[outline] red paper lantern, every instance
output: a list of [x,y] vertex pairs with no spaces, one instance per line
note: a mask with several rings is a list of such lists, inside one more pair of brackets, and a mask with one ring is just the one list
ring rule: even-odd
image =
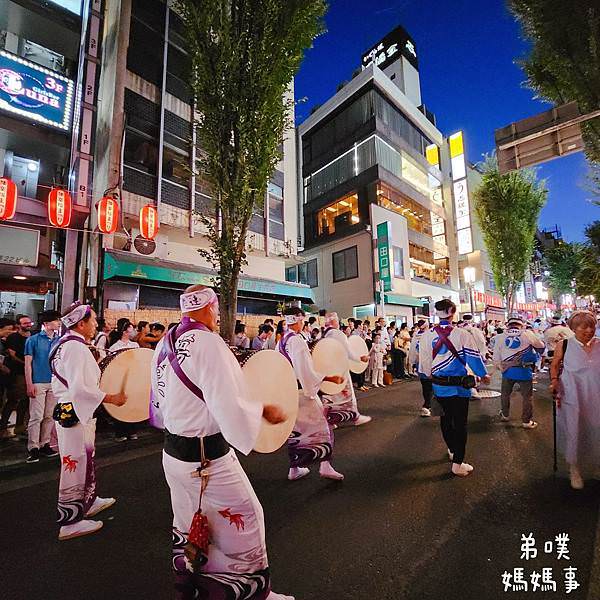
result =
[[140,211],[140,231],[142,236],[146,239],[153,240],[159,229],[159,222],[158,213],[156,209],[153,205],[149,204],[142,207]]
[[72,214],[72,202],[71,197],[68,191],[61,189],[54,188],[49,192],[48,203],[48,215],[50,223],[55,227],[65,228],[69,226]]
[[98,211],[98,226],[101,232],[105,234],[113,234],[117,230],[119,217],[119,206],[114,197],[106,196],[99,201],[97,209]]
[[16,212],[17,198],[17,188],[15,183],[11,180],[7,178],[0,178],[0,220],[8,220],[13,218]]

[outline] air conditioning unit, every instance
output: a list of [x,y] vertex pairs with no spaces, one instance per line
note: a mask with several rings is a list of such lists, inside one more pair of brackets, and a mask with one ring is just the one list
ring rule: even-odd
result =
[[131,233],[132,236],[130,252],[133,254],[150,258],[155,258],[166,259],[168,255],[168,236],[159,234],[152,240],[145,239],[137,229],[133,229]]

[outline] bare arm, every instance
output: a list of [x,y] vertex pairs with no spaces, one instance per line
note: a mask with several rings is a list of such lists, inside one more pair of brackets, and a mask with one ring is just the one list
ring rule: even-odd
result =
[[556,345],[553,358],[550,367],[550,375],[551,381],[550,388],[556,400],[557,407],[560,407],[560,398],[558,394],[559,390],[559,380],[561,364],[562,364],[564,356],[563,349],[563,344],[561,343]]
[[35,388],[32,379],[32,355],[25,355],[24,359],[24,369],[27,388],[27,393],[29,397],[35,396]]

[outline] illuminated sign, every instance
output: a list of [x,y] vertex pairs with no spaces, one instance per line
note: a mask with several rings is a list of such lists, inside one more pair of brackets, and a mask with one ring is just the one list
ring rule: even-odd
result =
[[392,290],[392,275],[390,267],[392,264],[392,246],[391,248],[392,237],[391,222],[385,221],[377,225],[377,249],[379,269],[379,278],[383,285],[383,291],[387,292]]
[[362,68],[364,69],[371,64],[374,64],[383,70],[402,56],[406,58],[414,67],[418,69],[418,64],[415,43],[403,27],[399,26],[383,38],[383,39],[362,55]]
[[463,136],[462,132],[458,132],[449,137],[449,145],[452,171],[454,203],[457,235],[458,249],[458,254],[467,254],[473,252],[473,247],[470,212],[470,204],[466,174],[466,165]]
[[67,131],[70,126],[73,98],[74,85],[72,81],[59,74],[9,53],[5,51],[0,51],[0,109],[43,124],[52,126]]

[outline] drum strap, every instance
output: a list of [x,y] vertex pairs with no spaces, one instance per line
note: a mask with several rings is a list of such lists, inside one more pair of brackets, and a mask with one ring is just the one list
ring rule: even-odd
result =
[[288,340],[297,333],[290,331],[284,335],[281,339],[279,343],[279,350],[282,355],[293,365],[291,358],[288,353],[286,348]]
[[72,335],[67,334],[61,338],[51,350],[49,356],[49,362],[52,374],[68,389],[68,384],[66,380],[57,372],[54,362],[55,356],[60,346],[61,346],[68,341],[77,341],[84,344],[84,345],[89,346],[83,339],[78,336]]
[[193,321],[185,316],[179,325],[171,329],[166,335],[164,344],[158,359],[158,365],[166,358],[168,360],[174,372],[183,385],[193,394],[204,402],[203,391],[190,380],[183,370],[177,358],[175,347],[178,338],[189,331],[196,330],[210,331],[204,324]]

